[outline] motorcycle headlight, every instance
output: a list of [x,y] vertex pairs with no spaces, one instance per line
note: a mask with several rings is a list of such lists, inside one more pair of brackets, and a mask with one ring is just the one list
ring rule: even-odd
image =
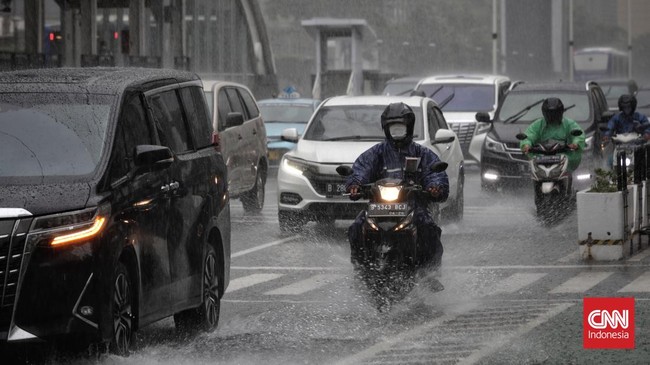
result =
[[499,153],[504,153],[505,149],[504,144],[494,139],[489,136],[486,136],[485,144],[485,148],[488,150]]
[[40,217],[35,220],[33,227],[27,239],[32,244],[37,244],[46,245],[52,247],[62,247],[91,240],[99,235],[106,226],[110,215],[110,207],[107,205],[99,207],[73,212]]
[[282,169],[286,172],[293,175],[298,176],[302,176],[303,172],[307,170],[308,166],[307,164],[299,160],[289,157],[285,156],[282,161]]
[[378,186],[380,193],[381,199],[389,202],[397,200],[402,187],[400,186],[391,187],[381,186],[382,185]]

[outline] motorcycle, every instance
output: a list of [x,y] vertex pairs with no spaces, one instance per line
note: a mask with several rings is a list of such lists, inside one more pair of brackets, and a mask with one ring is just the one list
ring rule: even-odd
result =
[[[613,148],[613,156],[618,156],[618,152],[625,151],[626,155],[625,164],[628,170],[633,169],[635,152],[640,149],[645,145],[646,141],[641,133],[634,131],[635,132],[623,133],[619,133],[611,137]],[[613,158],[613,166],[618,166],[618,159]]]
[[[567,157],[564,153],[570,151],[566,141],[547,140],[530,147],[529,152],[535,154],[529,159],[531,175],[534,184],[534,197],[537,217],[544,223],[549,224],[555,223],[562,218],[564,214],[569,212],[572,204],[575,200],[575,191],[573,187],[573,178],[571,172],[567,171],[569,162]],[[516,139],[523,140],[527,138],[524,133],[516,134]],[[582,130],[573,130],[570,135],[577,136],[582,134]]]
[[[389,305],[393,301],[400,298],[412,288],[416,278],[416,270],[430,266],[435,253],[429,246],[421,247],[416,226],[413,222],[416,207],[413,201],[436,200],[420,185],[416,184],[420,158],[407,157],[403,173],[403,179],[385,178],[372,183],[360,186],[358,198],[369,199],[367,207],[362,213],[365,217],[359,247],[351,252],[354,268],[375,296],[379,306]],[[336,168],[337,173],[342,176],[350,176],[353,172],[351,167],[343,165]],[[441,172],[446,170],[448,164],[441,161],[431,167],[432,172]]]

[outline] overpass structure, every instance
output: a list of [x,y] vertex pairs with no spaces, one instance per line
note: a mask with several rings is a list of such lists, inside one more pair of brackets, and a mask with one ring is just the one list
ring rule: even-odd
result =
[[250,87],[258,98],[268,97],[277,92],[277,78],[265,24],[257,0],[8,0],[4,0],[0,15],[0,66],[0,70],[40,67],[68,67],[125,66],[187,69],[205,77],[222,79],[244,83]]

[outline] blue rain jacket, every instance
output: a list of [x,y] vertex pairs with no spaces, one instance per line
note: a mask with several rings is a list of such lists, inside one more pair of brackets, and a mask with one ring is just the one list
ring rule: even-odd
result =
[[607,126],[608,130],[603,135],[610,137],[617,133],[626,133],[635,132],[636,121],[645,127],[643,134],[650,134],[650,122],[646,116],[638,112],[633,113],[631,116],[627,117],[623,112],[619,112],[612,117],[609,121]]
[[[403,177],[402,172],[404,165],[405,157],[421,157],[418,176],[419,181],[415,182],[422,185],[425,190],[436,185],[442,193],[437,201],[444,201],[448,198],[449,190],[449,182],[446,172],[434,173],[429,168],[436,162],[440,161],[439,157],[431,150],[412,141],[407,147],[397,148],[390,141],[385,141],[374,146],[363,153],[357,158],[353,165],[353,174],[347,177],[346,188],[348,188],[352,185],[361,185],[371,183],[384,178],[395,178],[400,179]],[[426,202],[421,202],[424,204],[417,204],[422,206],[426,206]]]

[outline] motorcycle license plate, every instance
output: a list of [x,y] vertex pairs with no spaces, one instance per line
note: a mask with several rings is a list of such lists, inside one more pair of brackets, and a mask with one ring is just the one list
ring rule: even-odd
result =
[[368,207],[368,215],[374,217],[387,217],[398,216],[396,217],[406,216],[408,209],[408,203],[371,203]]
[[344,183],[327,183],[326,186],[326,193],[328,196],[341,195],[346,192],[345,185]]

